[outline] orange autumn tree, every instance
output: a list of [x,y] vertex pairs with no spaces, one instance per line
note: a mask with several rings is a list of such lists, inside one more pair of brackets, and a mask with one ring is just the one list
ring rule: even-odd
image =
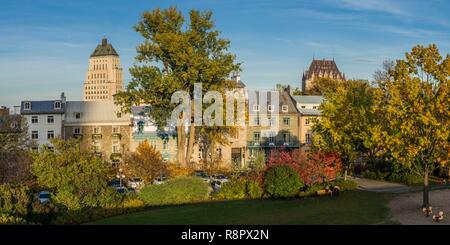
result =
[[143,179],[145,183],[152,183],[153,179],[161,175],[164,175],[166,171],[166,165],[164,161],[160,152],[158,151],[145,140],[144,142],[140,143],[135,152],[130,154],[125,160],[125,164],[124,168],[125,174],[131,177],[139,177]]

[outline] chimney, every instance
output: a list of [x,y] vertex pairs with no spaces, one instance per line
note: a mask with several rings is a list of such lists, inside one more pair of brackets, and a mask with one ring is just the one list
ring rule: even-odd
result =
[[241,75],[237,72],[233,72],[233,74],[231,78],[233,80],[237,82],[241,81],[240,76]]
[[62,92],[60,97],[61,101],[61,102],[65,104],[66,103],[66,99],[65,94],[66,93]]

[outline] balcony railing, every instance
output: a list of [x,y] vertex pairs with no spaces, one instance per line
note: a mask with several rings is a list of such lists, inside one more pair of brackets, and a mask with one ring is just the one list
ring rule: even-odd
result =
[[263,141],[247,141],[247,146],[250,147],[299,147],[299,145],[300,145],[298,140],[282,141],[272,141],[272,142],[261,140]]
[[122,139],[122,134],[118,133],[113,133],[112,136],[113,139]]
[[102,139],[102,134],[92,134],[92,138],[93,140],[97,140]]

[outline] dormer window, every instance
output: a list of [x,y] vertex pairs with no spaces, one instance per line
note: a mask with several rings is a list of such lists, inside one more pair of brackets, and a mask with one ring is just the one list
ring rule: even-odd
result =
[[258,112],[259,110],[259,105],[255,104],[253,106],[253,110],[254,112]]
[[31,110],[31,102],[27,102],[25,103],[24,104],[24,110]]
[[282,112],[288,112],[288,105],[283,105],[282,108]]
[[75,119],[81,119],[81,113],[80,112],[76,112],[75,115]]
[[61,109],[61,102],[60,101],[56,101],[54,104],[54,109]]
[[313,106],[313,109],[317,109],[317,106]]

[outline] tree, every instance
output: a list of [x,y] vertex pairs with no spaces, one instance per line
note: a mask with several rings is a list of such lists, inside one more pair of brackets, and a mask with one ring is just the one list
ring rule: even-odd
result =
[[55,139],[51,142],[55,149],[53,149],[43,146],[39,152],[33,153],[32,173],[35,175],[37,182],[40,187],[49,189],[54,191],[54,197],[57,203],[61,204],[70,210],[78,210],[87,207],[107,207],[117,203],[119,197],[115,190],[107,187],[107,180],[109,175],[112,171],[111,167],[102,161],[102,159],[93,152],[82,150],[80,144],[79,140],[71,139],[66,141]]
[[304,94],[307,95],[322,95],[326,93],[329,89],[333,90],[335,88],[339,85],[344,83],[342,81],[329,78],[319,78],[313,82],[313,86],[307,91],[304,91]]
[[334,152],[338,153],[342,160],[345,170],[345,178],[347,175],[347,171],[351,169],[357,159],[362,155],[366,155],[372,160],[380,150],[373,137],[376,121],[376,116],[372,110],[374,102],[374,88],[370,86],[367,81],[355,80],[349,80],[344,83],[331,83],[333,86],[328,88],[324,95],[324,102],[320,105],[321,115],[321,119],[316,122],[313,127],[314,137],[313,141],[314,147],[326,152]]
[[11,115],[9,113],[0,113],[0,183],[17,183],[15,184],[23,183],[31,179],[30,169],[31,161],[28,152],[30,148],[34,145],[33,142],[28,135],[28,129],[26,121],[21,115]]
[[[125,110],[129,110],[133,105],[148,104],[152,106],[149,115],[161,129],[165,127],[170,116],[170,112],[176,107],[171,101],[172,95],[179,90],[189,92],[190,98],[194,98],[194,83],[202,83],[202,92],[213,90],[223,93],[225,89],[230,89],[236,87],[236,82],[229,80],[230,74],[240,70],[240,65],[234,62],[235,56],[227,51],[230,45],[229,41],[219,37],[219,31],[215,30],[211,11],[202,12],[192,10],[188,13],[190,22],[186,22],[183,14],[174,7],[163,10],[157,9],[150,12],[145,12],[135,28],[145,39],[143,43],[137,47],[136,64],[130,70],[132,80],[127,87],[126,91],[119,93],[115,98],[117,103],[123,106]],[[194,144],[196,127],[195,123],[190,123],[189,130],[185,130],[185,125],[177,125],[176,129],[177,133],[178,157],[178,163],[184,166],[190,162]],[[195,109],[194,105],[191,101],[191,109]]]
[[390,153],[397,163],[409,168],[423,176],[424,183],[423,194],[423,207],[429,207],[429,181],[428,176],[435,168],[448,164],[450,148],[450,57],[449,53],[444,60],[440,54],[436,45],[432,44],[427,47],[419,45],[413,47],[412,51],[405,54],[405,59],[396,61],[394,66],[386,77],[378,83],[380,89],[376,91],[376,105],[373,109],[379,119],[379,124],[374,132],[378,132],[374,138],[385,151]]
[[301,90],[299,89],[301,88],[295,87],[292,93],[294,96],[298,95],[302,95],[303,94]]
[[135,153],[131,153],[130,156],[126,157],[125,162],[124,169],[125,173],[131,177],[141,177],[145,183],[152,183],[153,179],[161,175],[166,173],[166,167],[161,155],[162,154],[147,142],[149,141],[144,141],[138,145]]

